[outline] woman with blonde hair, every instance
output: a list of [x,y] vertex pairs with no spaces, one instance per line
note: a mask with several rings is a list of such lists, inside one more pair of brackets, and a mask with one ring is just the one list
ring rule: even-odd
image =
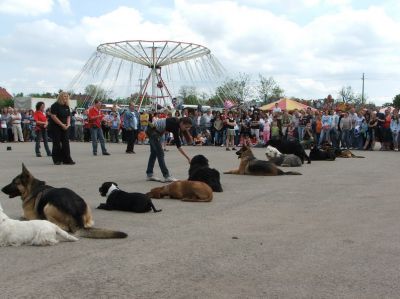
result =
[[52,158],[55,165],[60,165],[61,163],[69,165],[75,164],[70,155],[70,150],[68,129],[69,129],[71,121],[71,114],[69,104],[69,95],[65,92],[61,92],[58,97],[56,102],[51,106],[50,111],[50,118],[49,127],[52,133],[53,146],[52,151]]

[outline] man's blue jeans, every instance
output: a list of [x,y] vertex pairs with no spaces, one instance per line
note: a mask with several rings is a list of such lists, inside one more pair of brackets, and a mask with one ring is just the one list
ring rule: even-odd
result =
[[147,176],[149,177],[153,175],[153,171],[156,159],[157,159],[162,173],[164,177],[165,178],[169,177],[169,172],[166,166],[164,156],[164,151],[162,147],[160,135],[152,129],[148,129],[147,132],[149,138],[150,150],[150,155],[146,172]]
[[97,140],[101,141],[100,142],[101,147],[102,151],[103,154],[107,152],[107,151],[105,147],[105,142],[103,134],[102,129],[97,127],[93,127],[90,129],[91,133],[91,137],[93,152],[93,154],[97,154],[97,150],[98,144]]

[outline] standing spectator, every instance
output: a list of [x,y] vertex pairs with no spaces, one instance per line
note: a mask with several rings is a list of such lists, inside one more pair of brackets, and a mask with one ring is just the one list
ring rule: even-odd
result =
[[134,149],[134,145],[136,141],[138,133],[140,126],[140,116],[138,112],[136,110],[135,104],[131,102],[129,105],[129,110],[125,112],[123,125],[126,131],[126,136],[127,144],[126,153],[129,154],[135,154]]
[[149,115],[147,111],[144,111],[140,113],[140,121],[141,127],[140,129],[145,132],[146,132],[149,121]]
[[320,114],[316,114],[315,121],[315,139],[317,144],[319,144],[320,137],[322,130],[322,123]]
[[314,144],[314,134],[312,130],[311,121],[307,122],[306,127],[305,127],[303,136],[301,144],[305,147],[303,148],[310,148],[310,146],[313,142]]
[[357,118],[357,113],[355,112],[355,108],[351,108],[350,111],[349,116],[352,122],[352,127],[350,131],[350,135],[351,145],[350,149],[351,149],[356,147],[356,143],[355,130]]
[[75,141],[76,138],[75,133],[75,127],[76,119],[75,114],[76,116],[76,111],[74,111],[76,110],[72,111],[71,116],[71,124],[69,130],[69,137],[71,141]]
[[26,141],[32,141],[32,137],[33,135],[32,131],[33,123],[33,111],[31,110],[24,112],[20,115],[22,116],[21,123],[23,135],[23,139]]
[[79,111],[81,110],[77,110],[74,116],[75,118],[75,140],[82,143],[84,135],[83,131],[84,119],[82,113]]
[[103,132],[104,139],[107,141],[110,140],[109,134],[111,125],[112,118],[109,112],[105,112],[104,116],[101,123],[102,128]]
[[272,121],[270,130],[271,132],[271,140],[277,140],[281,139],[281,132],[279,128],[277,119],[274,117],[273,121]]
[[298,138],[300,142],[303,140],[304,132],[308,119],[306,116],[305,112],[304,110],[300,110],[299,116],[298,131]]
[[260,118],[258,113],[254,112],[251,118],[250,123],[250,128],[251,136],[256,138],[256,144],[259,144],[260,142],[260,138],[259,140],[260,134]]
[[119,143],[119,138],[120,122],[120,118],[119,118],[117,113],[113,112],[112,114],[113,120],[112,118],[111,125],[110,134],[111,142],[118,143]]
[[74,165],[75,163],[72,159],[70,154],[70,150],[68,130],[70,126],[71,114],[69,104],[69,95],[65,92],[61,92],[58,96],[57,101],[51,106],[50,111],[50,116],[49,129],[51,130],[51,134],[53,143],[52,152],[52,158],[55,165],[60,165],[61,163],[69,165]]
[[394,112],[393,113],[390,125],[390,128],[392,135],[394,150],[397,151],[399,150],[399,140],[400,126],[398,110],[396,109],[392,111]]
[[270,130],[270,123],[268,118],[266,118],[265,121],[263,128],[263,141],[264,145],[267,144],[270,138],[271,133]]
[[351,138],[350,134],[352,127],[352,120],[350,117],[348,112],[344,112],[344,116],[341,119],[340,123],[341,135],[341,139],[342,147],[349,149],[350,149],[351,145]]
[[35,152],[37,157],[41,157],[40,148],[40,142],[42,138],[44,145],[47,155],[47,156],[51,156],[51,152],[48,145],[48,135],[47,133],[48,121],[47,117],[45,113],[45,106],[44,102],[38,102],[36,105],[36,110],[33,116],[34,119],[36,123],[35,129],[36,135]]
[[356,122],[355,121],[354,139],[353,148],[355,145],[355,148],[360,150],[363,149],[363,144],[364,146],[362,132],[363,127],[363,123],[365,120],[365,119],[361,110],[360,109],[357,113],[357,117],[355,118]]
[[1,129],[1,142],[8,142],[8,135],[7,124],[8,124],[10,120],[10,116],[8,115],[8,111],[6,107],[5,106],[2,110],[0,123]]
[[102,112],[101,111],[101,101],[97,100],[94,100],[94,105],[89,109],[88,114],[91,135],[92,147],[93,155],[96,156],[97,154],[98,141],[99,139],[102,151],[103,156],[104,155],[110,155],[107,151],[105,146],[105,142],[102,129],[101,127],[101,123],[104,116]]
[[223,127],[224,127],[223,121],[222,121],[220,112],[217,112],[215,118],[213,126],[214,126],[214,145],[219,146],[222,144]]
[[85,110],[82,112],[83,124],[83,134],[84,142],[89,142],[90,140],[90,125],[88,116],[88,112],[89,111]]
[[212,116],[211,110],[206,110],[208,111],[204,114],[202,116],[200,121],[201,131],[203,133],[207,131],[210,133],[211,131],[211,122],[213,117]]
[[330,137],[332,142],[332,146],[335,148],[338,148],[339,146],[339,133],[338,129],[339,123],[339,115],[332,110],[330,111],[330,115],[332,119],[330,133]]
[[282,120],[282,133],[285,137],[287,129],[290,123],[291,125],[292,121],[292,116],[287,112],[289,111],[285,110],[283,111]]
[[325,138],[326,138],[328,143],[331,143],[330,136],[330,132],[332,121],[332,119],[327,110],[325,111],[323,111],[322,114],[323,114],[321,119],[322,125],[322,129],[321,131],[318,145],[321,145]]
[[11,117],[12,129],[14,138],[14,142],[19,142],[17,141],[24,142],[23,134],[21,124],[21,119],[22,119],[21,115],[18,110],[19,109],[13,109],[12,112]]
[[282,112],[282,111],[277,102],[276,102],[272,111],[273,115],[277,117],[278,116],[277,114]]
[[232,150],[236,150],[234,146],[235,146],[234,144],[235,130],[236,122],[232,111],[228,111],[228,116],[226,120],[227,130],[226,149],[227,151],[231,150],[229,148],[230,143],[232,147]]
[[366,142],[364,146],[364,150],[368,149],[368,145],[369,146],[369,150],[374,150],[376,138],[376,132],[378,121],[375,112],[372,112],[368,125],[368,131],[367,138]]
[[384,120],[385,120],[383,124],[383,149],[381,150],[390,150],[390,148],[392,140],[392,134],[390,128],[391,119],[390,110],[389,108],[385,110]]

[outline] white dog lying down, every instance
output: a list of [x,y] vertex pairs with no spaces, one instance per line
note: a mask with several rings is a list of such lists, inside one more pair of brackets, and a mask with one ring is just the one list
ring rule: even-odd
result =
[[274,147],[269,145],[266,149],[266,153],[267,159],[271,162],[272,162],[278,166],[287,167],[298,167],[302,166],[302,164],[301,159],[297,156],[293,154],[282,154],[279,150]]
[[22,221],[11,219],[4,213],[0,204],[0,246],[19,246],[24,244],[29,245],[53,245],[59,242],[58,235],[60,240],[71,241],[77,241],[77,238],[69,234],[54,224],[46,220],[40,220]]

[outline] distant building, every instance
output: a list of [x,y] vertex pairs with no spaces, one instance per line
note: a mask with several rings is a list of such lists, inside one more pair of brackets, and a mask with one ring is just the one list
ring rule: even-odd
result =
[[12,95],[8,93],[6,89],[1,87],[0,88],[0,100],[10,100],[12,99]]
[[[41,98],[31,97],[27,96],[29,97],[18,97],[14,98],[14,107],[19,109],[28,110],[30,109],[35,110],[35,107],[37,103],[41,101],[45,103],[45,107],[48,108],[55,102],[58,100],[55,98]],[[75,109],[77,105],[77,101],[75,100],[70,100],[70,107],[71,109]]]

